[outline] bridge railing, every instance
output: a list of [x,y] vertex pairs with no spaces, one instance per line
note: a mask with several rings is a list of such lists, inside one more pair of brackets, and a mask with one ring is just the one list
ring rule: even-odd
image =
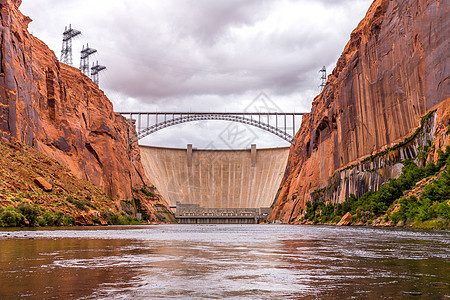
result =
[[243,112],[232,113],[232,112],[142,112],[120,112],[120,114],[129,120],[131,126],[132,122],[136,127],[137,134],[130,137],[130,143],[133,143],[145,137],[162,129],[184,123],[196,121],[215,120],[228,121],[241,123],[259,128],[277,136],[292,144],[295,144],[294,138],[296,133],[297,128],[296,124],[300,126],[300,119],[305,113],[254,112],[253,113]]

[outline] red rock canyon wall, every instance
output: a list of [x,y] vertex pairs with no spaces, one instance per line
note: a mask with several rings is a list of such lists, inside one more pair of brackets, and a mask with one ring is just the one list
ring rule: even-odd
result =
[[[315,192],[333,186],[334,192],[327,194],[326,201],[343,202],[350,193],[358,195],[369,189],[375,189],[391,177],[398,176],[401,169],[396,163],[402,155],[408,157],[428,138],[434,139],[439,148],[448,144],[449,108],[449,88],[448,41],[450,26],[449,1],[435,0],[375,0],[364,18],[353,32],[322,93],[314,99],[311,113],[304,116],[301,127],[296,136],[296,145],[292,146],[285,175],[270,218],[289,223],[296,222],[306,202],[313,201]],[[431,110],[438,108],[426,125],[427,129],[419,138],[392,154],[396,158],[390,161],[384,156],[364,166],[360,161],[402,141],[413,133],[420,125],[421,117]],[[367,168],[376,168],[378,175],[370,174]]]
[[45,154],[55,159],[72,171],[77,177],[88,180],[100,187],[113,199],[130,199],[132,195],[132,187],[138,187],[145,184],[150,185],[143,170],[137,145],[130,149],[128,145],[128,135],[129,125],[123,117],[113,112],[112,104],[97,86],[77,69],[58,62],[54,53],[41,41],[30,34],[26,29],[31,19],[22,15],[18,8],[21,2],[17,0],[0,0],[1,13],[0,46],[0,139],[8,141],[16,139],[36,148]]

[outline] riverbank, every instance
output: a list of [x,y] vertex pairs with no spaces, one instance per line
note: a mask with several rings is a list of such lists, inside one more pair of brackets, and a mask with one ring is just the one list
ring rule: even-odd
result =
[[422,167],[418,166],[420,162],[420,153],[418,159],[404,161],[402,172],[399,178],[391,180],[375,192],[368,192],[358,199],[352,194],[345,202],[336,204],[319,201],[313,203],[308,202],[304,211],[296,224],[319,224],[383,226],[412,227],[421,228],[450,229],[450,147],[447,147],[445,152],[438,150],[439,156],[436,163],[430,162]]

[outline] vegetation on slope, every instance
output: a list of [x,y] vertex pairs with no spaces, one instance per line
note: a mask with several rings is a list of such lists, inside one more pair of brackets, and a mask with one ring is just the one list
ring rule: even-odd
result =
[[141,214],[142,220],[147,222],[168,223],[175,223],[176,220],[174,215],[162,197],[158,192],[155,186],[149,186],[151,187],[146,186],[139,189],[133,189],[133,201],[127,201],[126,203],[132,206],[134,211]]
[[[56,226],[60,225],[129,224],[138,223],[137,219],[125,212],[115,204],[114,200],[108,197],[103,191],[86,181],[78,179],[67,169],[38,151],[19,142],[7,143],[0,142],[0,226]],[[46,191],[36,182],[36,178],[42,178],[50,185],[51,189]]]
[[345,214],[349,212],[353,217],[353,223],[373,225],[384,222],[389,225],[409,225],[417,227],[442,228],[449,228],[450,224],[450,147],[447,147],[445,152],[438,150],[439,158],[436,163],[431,162],[423,167],[419,167],[411,159],[403,162],[404,166],[400,178],[392,179],[376,192],[369,191],[358,199],[352,194],[345,202],[337,204],[321,202],[307,203],[307,208],[301,221],[311,222],[316,224],[321,223],[333,224],[338,223]]

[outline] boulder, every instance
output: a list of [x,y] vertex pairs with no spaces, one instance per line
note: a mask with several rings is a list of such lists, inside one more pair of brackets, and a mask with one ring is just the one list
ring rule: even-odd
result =
[[47,192],[48,192],[52,191],[53,187],[54,186],[43,178],[41,177],[36,177],[34,180],[34,181],[38,187],[39,187],[43,190]]
[[352,222],[353,218],[351,214],[349,213],[351,212],[347,212],[341,219],[338,223],[337,225],[340,226],[346,226],[348,225]]

